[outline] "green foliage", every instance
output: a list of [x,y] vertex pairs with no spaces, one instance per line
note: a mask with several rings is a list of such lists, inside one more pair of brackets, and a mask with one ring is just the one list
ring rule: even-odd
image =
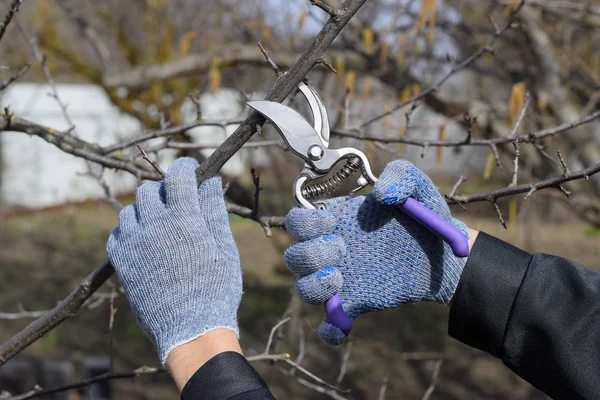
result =
[[592,226],[587,227],[585,231],[587,237],[600,237],[600,226],[590,225]]

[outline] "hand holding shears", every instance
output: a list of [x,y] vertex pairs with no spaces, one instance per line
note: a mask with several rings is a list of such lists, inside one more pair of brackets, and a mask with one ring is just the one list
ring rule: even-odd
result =
[[[371,170],[369,160],[363,152],[353,147],[329,149],[330,129],[326,110],[320,97],[313,88],[301,82],[299,89],[309,103],[313,118],[313,125],[294,110],[282,104],[266,101],[248,102],[249,106],[259,112],[273,124],[293,153],[305,161],[304,167],[293,184],[293,194],[298,205],[306,209],[325,208],[323,203],[314,203],[313,199],[327,195],[336,189],[356,171],[361,171],[356,182],[357,186],[353,193],[369,185],[375,185],[378,180]],[[400,210],[448,244],[456,257],[466,257],[469,253],[468,238],[456,225],[443,218],[410,196],[398,204],[395,200],[392,187],[390,196],[383,199],[384,203],[396,204]],[[344,311],[339,293],[335,293],[325,304],[327,320],[347,335],[352,328],[352,323]],[[346,162],[338,172],[327,178],[336,164],[342,161]],[[326,179],[320,183],[312,183],[320,179]]]

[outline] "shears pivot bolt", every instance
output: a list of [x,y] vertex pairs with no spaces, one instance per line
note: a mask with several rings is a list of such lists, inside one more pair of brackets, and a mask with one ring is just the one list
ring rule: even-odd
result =
[[308,153],[309,158],[314,161],[318,161],[319,160],[323,157],[324,151],[322,147],[318,145],[314,145],[309,148]]
[[369,184],[368,181],[364,176],[360,176],[357,180],[357,185],[362,188],[366,187]]

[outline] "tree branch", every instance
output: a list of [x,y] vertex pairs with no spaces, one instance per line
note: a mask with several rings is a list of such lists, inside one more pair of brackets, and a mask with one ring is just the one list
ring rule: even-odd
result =
[[20,11],[19,10],[20,5],[25,1],[23,0],[13,0],[11,4],[8,12],[4,20],[0,26],[0,41],[1,41],[5,33],[8,26],[12,20],[16,12]]
[[494,201],[501,198],[518,194],[524,193],[528,194],[524,200],[527,200],[533,192],[547,188],[555,188],[564,183],[576,180],[583,179],[588,180],[590,176],[600,172],[600,163],[576,172],[564,173],[560,176],[541,181],[531,184],[523,184],[514,186],[510,186],[484,193],[480,193],[469,195],[456,195],[449,197],[450,203],[460,203],[464,204],[482,201]]
[[[215,57],[220,57],[220,68],[233,68],[239,66],[254,66],[260,68],[273,67],[264,63],[265,57],[256,51],[256,45],[233,44],[220,46],[216,51],[199,54],[192,54],[159,64],[136,67],[129,70],[117,72],[104,78],[104,85],[111,90],[122,87],[134,90],[145,88],[153,83],[177,77],[201,74],[209,70]],[[328,53],[331,58],[343,58],[347,67],[360,71],[368,71],[368,60],[355,52],[347,50],[331,49]],[[282,50],[277,50],[277,64],[279,68],[289,68],[303,54]]]
[[514,137],[500,137],[488,139],[471,139],[468,143],[465,139],[453,140],[434,140],[417,138],[413,138],[402,136],[382,136],[370,134],[360,134],[359,129],[354,129],[346,130],[337,128],[331,129],[331,133],[343,137],[347,137],[355,139],[360,139],[383,143],[400,143],[422,147],[448,147],[471,146],[494,146],[517,141],[521,143],[534,143],[548,137],[554,136],[579,126],[584,125],[600,118],[600,110],[578,120],[562,124],[555,127]]
[[71,293],[55,307],[43,316],[27,325],[22,331],[18,333],[0,346],[0,365],[2,365],[17,354],[26,347],[63,322],[74,315],[91,295],[112,275],[114,271],[109,261],[106,260],[98,266],[79,284],[75,290]]
[[0,83],[0,91],[4,90],[5,89],[10,85],[17,80],[27,72],[30,68],[32,64],[32,61],[30,61],[22,67],[17,73],[13,75],[9,78],[1,82]]

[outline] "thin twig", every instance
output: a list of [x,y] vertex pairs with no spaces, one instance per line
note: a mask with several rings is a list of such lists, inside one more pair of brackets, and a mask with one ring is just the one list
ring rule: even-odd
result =
[[453,187],[451,191],[447,196],[450,198],[452,198],[455,194],[456,191],[461,184],[467,180],[467,178],[461,175],[458,180]]
[[572,192],[566,189],[564,186],[560,185],[558,187],[564,195],[568,198],[572,195]]
[[230,120],[210,120],[196,121],[192,123],[182,125],[153,131],[146,133],[138,137],[119,143],[105,147],[100,150],[99,151],[101,155],[108,155],[149,140],[164,137],[171,137],[185,132],[196,127],[217,126],[224,130],[231,125],[238,125],[244,120],[236,119]]
[[56,2],[61,9],[71,21],[72,23],[77,29],[87,40],[98,57],[102,62],[105,68],[108,69],[114,61],[111,56],[111,52],[106,44],[102,39],[102,37],[88,20],[85,15],[85,11],[82,12],[82,7],[78,7],[78,4],[69,1],[61,0]]
[[266,354],[264,355],[270,354],[270,351],[274,336],[278,329],[286,323],[290,321],[291,317],[287,317],[277,323],[271,330],[265,349],[263,354]]
[[166,174],[158,164],[157,162],[151,159],[150,158],[147,154],[143,147],[139,146],[141,145],[136,145],[142,156],[144,160],[146,160],[154,169],[163,179],[165,178]]
[[317,60],[316,64],[322,64],[332,72],[336,74],[339,72],[334,68],[334,66],[325,58],[323,57],[318,60]]
[[422,398],[422,400],[428,400],[433,393],[435,389],[435,387],[439,378],[439,374],[443,363],[444,362],[444,358],[442,357],[437,361],[435,365],[434,370],[430,384],[427,390]]
[[563,176],[565,176],[569,174],[570,172],[568,167],[560,150],[557,150],[557,155],[563,169]]
[[518,173],[519,164],[520,148],[520,144],[518,141],[514,141],[516,142],[513,142],[514,148],[513,170],[512,178],[509,186],[515,186],[517,185]]
[[389,378],[386,374],[383,379],[380,388],[378,396],[378,400],[385,400],[387,388],[389,383]]
[[254,198],[254,206],[252,212],[252,219],[256,220],[259,216],[259,208],[261,187],[260,186],[260,174],[253,168],[252,167],[251,172],[252,180],[255,187]]
[[28,34],[23,26],[22,26],[17,19],[17,26],[22,36],[29,44],[35,57],[42,69],[46,80],[50,86],[51,90],[50,96],[55,100],[59,107],[63,116],[69,127],[64,131],[62,132],[62,136],[67,136],[74,132],[75,128],[75,125],[69,115],[67,108],[67,104],[62,101],[59,95],[56,83],[47,65],[47,59],[42,53],[36,38],[32,35]]
[[0,312],[0,320],[15,320],[33,318],[38,318],[44,315],[48,310],[36,311],[26,311],[24,310],[19,312],[15,313]]
[[531,188],[527,193],[523,200],[526,201],[537,191],[537,188],[533,187],[531,187]]
[[283,76],[283,72],[281,70],[270,56],[269,53],[264,47],[260,41],[257,44],[260,50],[264,56],[266,60],[266,61],[273,70],[278,78],[282,76]]
[[108,340],[109,350],[110,366],[109,371],[113,372],[113,364],[114,360],[113,353],[113,330],[115,318],[116,313],[118,309],[114,306],[114,301],[117,296],[117,291],[116,293],[114,286],[111,295],[109,305],[109,324],[108,329],[109,327]]
[[468,111],[463,114],[463,121],[465,122],[467,129],[467,135],[464,141],[465,144],[469,144],[472,140],[473,126],[478,123],[476,122],[478,121],[477,117],[472,117],[469,113]]
[[156,368],[144,366],[129,372],[113,372],[100,375],[79,382],[43,389],[38,387],[24,394],[16,396],[10,397],[6,400],[26,400],[39,397],[46,396],[56,393],[88,387],[96,383],[122,379],[129,379],[144,375],[149,375],[168,372],[163,368]]
[[515,121],[513,127],[513,128],[509,136],[509,137],[513,138],[517,136],[517,132],[518,133],[521,126],[521,124],[525,117],[529,106],[531,97],[529,93],[526,93],[525,96],[524,104],[521,110],[519,115]]
[[32,64],[32,61],[30,61],[22,67],[17,73],[13,75],[9,78],[1,82],[0,83],[0,91],[1,91],[5,89],[10,85],[13,83],[26,73],[30,68]]
[[285,227],[285,217],[273,216],[263,216],[253,217],[253,210],[236,204],[227,203],[227,211],[242,217],[251,219],[259,223],[263,228],[267,237],[272,237],[271,227],[278,227],[282,228]]
[[336,385],[339,386],[342,382],[346,374],[353,345],[351,339],[345,344],[345,348],[343,354],[342,361],[336,382]]
[[405,115],[405,135],[408,134],[410,126],[410,120],[414,112],[418,107],[420,102],[416,101],[412,103],[412,104],[406,112]]
[[501,168],[501,164],[499,155],[498,150],[496,144],[492,143],[488,145],[489,146],[495,159],[497,167]]
[[11,4],[8,12],[4,20],[0,26],[0,40],[2,40],[8,26],[12,20],[16,12],[20,11],[19,10],[20,5],[25,1],[23,0],[13,0]]
[[305,387],[322,394],[326,395],[335,400],[348,400],[347,396],[343,395],[332,389],[329,389],[325,387],[317,385],[306,380],[300,377],[296,377],[296,381]]
[[292,367],[305,375],[317,383],[335,391],[341,393],[347,393],[347,391],[341,389],[334,385],[329,383],[295,362],[296,361],[291,360],[290,354],[263,354],[252,356],[246,357],[249,362],[261,361],[265,360],[282,362]]
[[312,5],[317,7],[321,9],[331,16],[333,19],[337,19],[339,16],[339,11],[325,3],[324,1],[320,0],[309,0]]
[[89,172],[81,174],[83,176],[88,176],[94,179],[100,186],[103,190],[105,194],[105,200],[115,211],[120,212],[124,207],[122,203],[114,196],[110,187],[106,181],[103,177],[104,167],[100,166],[100,170],[93,167],[97,166],[88,161],[85,161]]
[[507,229],[507,226],[502,214],[502,213],[497,203],[494,199],[489,199],[489,200],[492,204],[493,205],[499,219],[504,228]]

